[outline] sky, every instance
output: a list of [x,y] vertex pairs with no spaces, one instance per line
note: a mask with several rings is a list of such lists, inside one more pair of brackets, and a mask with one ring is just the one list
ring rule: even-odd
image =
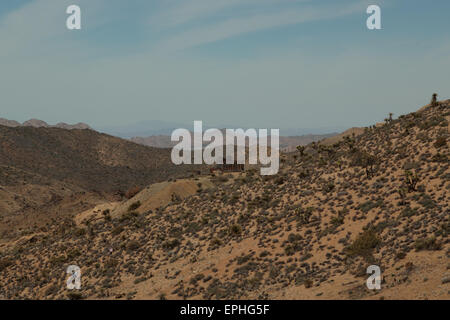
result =
[[[388,0],[384,1],[340,0],[45,0],[0,1],[0,117],[21,121],[36,117],[52,124],[85,122],[95,127],[127,125],[148,120],[159,120],[193,125],[193,120],[202,120],[206,126],[229,127],[324,129],[366,126],[383,120],[389,112],[399,115],[414,111],[428,103],[434,91],[443,99],[450,99],[450,1]],[[81,7],[82,30],[66,29],[66,8],[73,3]],[[382,30],[368,30],[366,9],[371,3],[381,6]]]

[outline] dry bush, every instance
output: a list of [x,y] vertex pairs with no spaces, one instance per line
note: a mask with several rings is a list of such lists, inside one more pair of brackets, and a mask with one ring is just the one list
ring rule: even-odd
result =
[[381,242],[374,230],[370,229],[365,231],[356,238],[352,244],[345,249],[346,253],[350,256],[360,256],[365,257],[370,256],[372,252]]

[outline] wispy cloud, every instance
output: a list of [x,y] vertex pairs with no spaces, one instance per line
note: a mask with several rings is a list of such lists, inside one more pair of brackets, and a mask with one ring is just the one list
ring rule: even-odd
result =
[[[139,24],[143,22],[138,19],[147,19],[147,34],[152,44],[151,49],[155,49],[159,53],[178,51],[189,48],[263,30],[290,25],[294,25],[316,20],[325,20],[343,16],[358,12],[364,12],[364,1],[358,0],[349,0],[344,4],[338,4],[327,2],[313,2],[309,0],[168,0],[154,6],[144,5],[144,14],[137,14],[131,11],[137,7],[130,6],[131,14],[136,14],[137,20],[129,22]],[[3,49],[0,55],[4,55],[28,52],[40,44],[46,43],[46,47],[53,51],[60,46],[72,45],[68,41],[74,41],[65,28],[65,20],[67,16],[64,9],[71,4],[79,4],[82,8],[84,27],[91,32],[97,28],[116,21],[121,21],[123,12],[119,11],[109,13],[108,9],[118,2],[109,0],[59,0],[56,5],[54,0],[34,0],[3,17],[0,21],[0,37]],[[144,25],[141,30],[146,30]]]
[[89,27],[91,30],[104,24],[108,20],[114,19],[114,17],[106,17],[101,14],[107,6],[108,0],[57,0],[33,0],[17,9],[10,12],[0,19],[0,37],[2,49],[0,52],[0,56],[9,57],[16,55],[27,55],[31,54],[36,56],[40,53],[44,55],[52,53],[73,43],[74,39],[70,37],[69,32],[66,27],[66,20],[68,16],[66,13],[66,9],[69,5],[74,4],[80,5],[83,9],[83,18],[86,23],[86,17],[96,17],[89,20]]
[[257,10],[271,9],[274,5],[279,6],[287,5],[291,6],[298,3],[312,1],[310,0],[279,0],[275,1],[271,0],[190,0],[173,0],[165,2],[165,5],[155,14],[151,16],[151,24],[155,26],[164,27],[174,27],[195,21],[197,22],[206,20],[213,15],[218,14],[224,15],[228,9],[233,10],[233,15],[240,15]]
[[[364,2],[360,1],[345,5],[306,6],[277,10],[274,12],[260,12],[239,17],[229,17],[185,30],[178,33],[161,42],[158,46],[158,51],[176,51],[200,45],[214,42],[240,35],[263,30],[290,25],[298,24],[318,20],[324,20],[331,19],[351,14],[357,12],[364,12]],[[246,1],[251,3],[251,0]]]

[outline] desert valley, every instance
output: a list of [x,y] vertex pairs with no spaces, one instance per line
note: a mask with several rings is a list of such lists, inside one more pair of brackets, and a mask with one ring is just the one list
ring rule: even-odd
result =
[[[339,135],[319,136],[301,143],[297,138],[287,138],[281,157],[279,174],[261,177],[255,168],[247,168],[241,172],[211,172],[206,165],[173,165],[170,159],[170,149],[147,146],[148,142],[169,147],[168,137],[126,140],[94,131],[87,125],[70,126],[65,124],[52,127],[34,122],[25,124],[3,121],[0,126],[0,299],[449,299],[450,267],[449,235],[450,231],[450,171],[449,158],[450,99],[426,105],[415,112],[394,118],[390,116],[382,123],[364,128],[356,128]],[[368,265],[379,265],[382,271],[382,290],[369,290],[366,286]],[[70,264],[81,267],[81,290],[66,290],[67,268]]]

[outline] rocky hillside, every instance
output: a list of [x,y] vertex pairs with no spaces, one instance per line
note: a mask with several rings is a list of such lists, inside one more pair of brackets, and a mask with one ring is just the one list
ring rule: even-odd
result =
[[[113,214],[115,203],[110,209],[98,210],[96,216],[80,216],[25,233],[15,240],[3,241],[0,248],[0,297],[8,299],[26,298],[159,299],[319,299],[424,299],[428,298],[449,299],[450,170],[448,145],[450,114],[450,100],[417,112],[386,121],[385,125],[366,128],[362,134],[348,137],[331,145],[311,144],[295,153],[282,155],[280,174],[265,178],[252,171],[248,172],[197,178],[195,194],[181,198],[176,194],[156,208],[145,204],[145,194],[137,194],[119,214]],[[82,287],[80,291],[67,291],[65,269],[72,264],[78,265],[82,272]],[[383,278],[382,289],[371,291],[365,287],[368,265],[380,265]]]
[[[36,183],[42,183],[51,180],[58,180],[78,186],[84,189],[110,192],[118,190],[126,190],[131,187],[137,185],[145,186],[153,182],[161,181],[184,169],[171,164],[170,157],[170,150],[146,147],[118,138],[99,133],[91,130],[68,130],[55,128],[11,127],[0,126],[0,174],[2,185],[18,184],[29,181]],[[17,175],[22,174],[22,179]]]
[[126,196],[128,191],[135,192],[149,184],[166,180],[171,177],[190,176],[195,168],[188,166],[174,166],[170,160],[170,150],[146,147],[121,139],[86,129],[66,129],[26,126],[8,127],[0,125],[0,237],[11,237],[25,229],[50,223],[55,219],[60,220],[108,200],[120,200]]

